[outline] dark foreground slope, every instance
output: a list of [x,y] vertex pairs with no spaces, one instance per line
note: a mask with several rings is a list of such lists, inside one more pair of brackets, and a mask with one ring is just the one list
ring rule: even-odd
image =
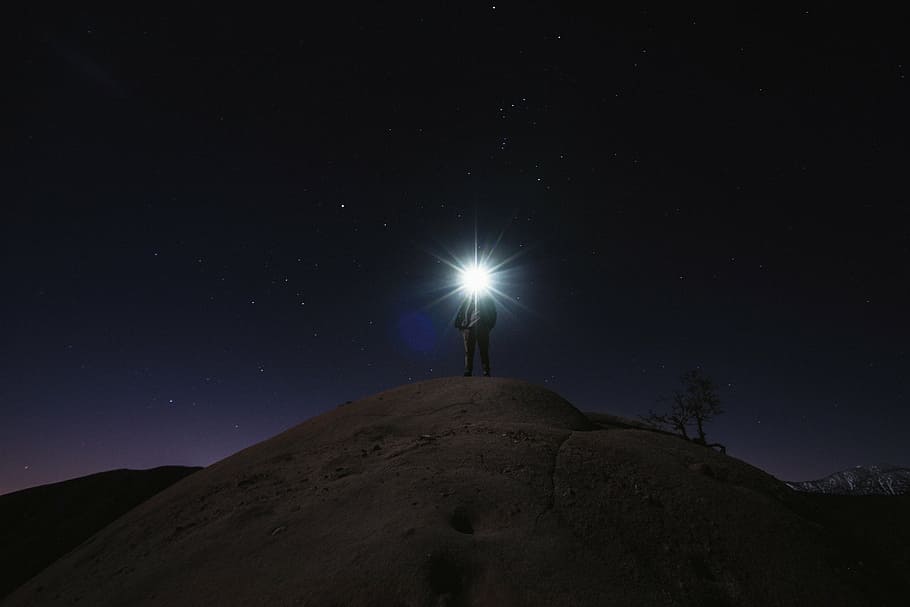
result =
[[115,470],[28,489],[0,496],[0,599],[4,596],[114,520],[143,501],[200,468],[170,466],[146,470]]
[[15,592],[3,605],[289,605],[417,605],[902,605],[906,584],[888,559],[861,566],[863,546],[843,542],[812,505],[772,477],[744,463],[665,434],[590,419],[550,391],[511,379],[447,378],[398,388],[340,407],[196,473],[133,510]]

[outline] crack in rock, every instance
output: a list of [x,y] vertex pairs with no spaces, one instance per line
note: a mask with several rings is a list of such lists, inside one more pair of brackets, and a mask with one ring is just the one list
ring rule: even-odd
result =
[[571,430],[560,442],[555,451],[549,475],[550,479],[550,490],[546,505],[542,511],[538,513],[535,519],[534,528],[536,529],[538,522],[543,515],[553,510],[555,503],[555,473],[560,452],[562,448],[569,438],[572,436],[573,432]]

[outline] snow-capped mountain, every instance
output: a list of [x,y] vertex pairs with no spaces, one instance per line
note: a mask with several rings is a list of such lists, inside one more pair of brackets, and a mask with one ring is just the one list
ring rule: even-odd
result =
[[910,494],[910,468],[884,465],[859,466],[835,473],[822,479],[811,481],[789,482],[785,483],[796,491],[842,495],[893,495]]

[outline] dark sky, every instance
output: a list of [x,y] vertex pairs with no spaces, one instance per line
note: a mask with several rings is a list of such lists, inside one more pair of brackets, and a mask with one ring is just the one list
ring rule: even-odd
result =
[[280,14],[262,10],[119,14],[85,12],[23,13],[7,27],[2,122],[3,209],[0,224],[0,493],[120,466],[206,465],[344,402],[407,382],[461,374],[461,336],[450,326],[458,299],[443,299],[456,277],[444,260],[471,257],[475,239],[501,263],[499,322],[492,335],[493,373],[548,385],[580,408],[636,417],[656,407],[686,370],[699,367],[719,384],[726,412],[709,426],[708,437],[725,443],[730,453],[788,481],[815,478],[856,464],[910,464],[910,322],[910,213],[908,203],[908,22],[903,15],[794,8],[779,11],[687,13],[634,9],[593,15],[528,3],[424,5],[403,9],[344,3],[335,12]]

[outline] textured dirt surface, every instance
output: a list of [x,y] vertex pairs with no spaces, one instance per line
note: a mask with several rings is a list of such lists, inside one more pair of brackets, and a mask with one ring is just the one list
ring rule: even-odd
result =
[[882,559],[877,568],[857,568],[865,548],[840,541],[818,509],[772,477],[747,464],[677,438],[605,416],[586,416],[551,391],[516,380],[458,377],[407,385],[341,406],[187,477],[122,517],[8,597],[2,605],[417,605],[897,605],[907,589],[903,579],[892,579],[891,560]]

